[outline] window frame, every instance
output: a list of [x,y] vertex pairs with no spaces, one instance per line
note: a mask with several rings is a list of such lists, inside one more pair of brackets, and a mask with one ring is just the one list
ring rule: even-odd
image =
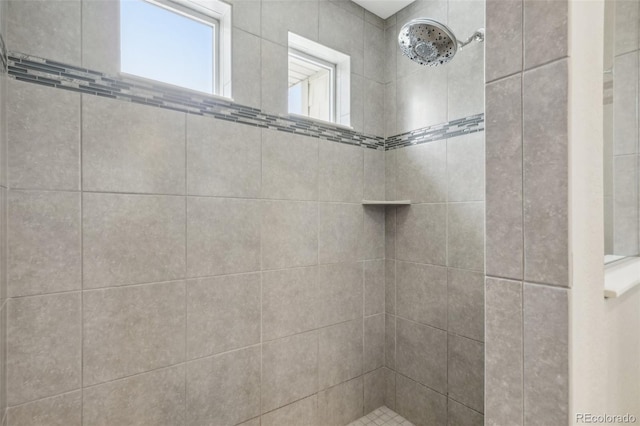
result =
[[[315,65],[328,71],[330,80],[329,85],[329,116],[331,122],[336,122],[336,96],[337,92],[336,83],[336,73],[337,65],[334,63],[312,55],[302,51],[293,47],[289,47],[288,52],[288,57],[293,57],[296,59]],[[306,115],[310,118],[316,118]],[[308,110],[309,105],[306,106]]]
[[[219,0],[139,0],[164,9],[205,25],[212,27],[213,47],[212,56],[213,60],[212,75],[212,93],[190,88],[143,76],[122,71],[121,52],[119,58],[119,73],[125,76],[171,87],[204,94],[211,96],[231,99],[231,6]],[[119,28],[119,36],[121,36],[121,28]],[[119,5],[124,0],[120,0]]]

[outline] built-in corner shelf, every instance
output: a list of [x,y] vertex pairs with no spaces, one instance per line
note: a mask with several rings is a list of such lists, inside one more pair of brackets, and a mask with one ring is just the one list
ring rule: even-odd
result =
[[604,294],[605,298],[617,298],[640,284],[640,258],[636,257],[628,257],[605,266],[605,287]]
[[392,201],[376,200],[363,200],[362,203],[364,205],[372,205],[389,206],[408,205],[412,204],[410,200],[396,200]]

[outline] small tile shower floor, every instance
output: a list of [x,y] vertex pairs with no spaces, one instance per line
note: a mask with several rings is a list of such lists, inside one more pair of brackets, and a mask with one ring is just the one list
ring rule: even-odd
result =
[[414,426],[412,423],[405,419],[397,413],[385,406],[382,406],[365,416],[349,424],[348,426]]

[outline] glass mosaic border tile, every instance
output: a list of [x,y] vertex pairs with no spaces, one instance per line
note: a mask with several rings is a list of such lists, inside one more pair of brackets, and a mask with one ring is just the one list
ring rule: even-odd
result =
[[[21,53],[8,51],[3,57],[8,67],[8,74],[17,80],[83,93],[184,112],[198,115],[209,116],[228,121],[269,129],[378,150],[390,150],[458,136],[484,130],[484,114],[479,114],[424,128],[386,138],[365,134],[341,127],[293,116],[271,114],[221,98],[149,81],[121,76],[112,76],[93,70]],[[0,37],[0,50],[4,45]]]

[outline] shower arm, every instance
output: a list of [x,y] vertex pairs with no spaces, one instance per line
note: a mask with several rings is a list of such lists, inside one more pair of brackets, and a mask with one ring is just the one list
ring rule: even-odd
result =
[[463,50],[463,48],[469,44],[474,41],[483,42],[485,38],[485,32],[484,28],[480,28],[482,29],[479,29],[471,36],[465,41],[464,42],[459,40],[457,41],[459,50]]

